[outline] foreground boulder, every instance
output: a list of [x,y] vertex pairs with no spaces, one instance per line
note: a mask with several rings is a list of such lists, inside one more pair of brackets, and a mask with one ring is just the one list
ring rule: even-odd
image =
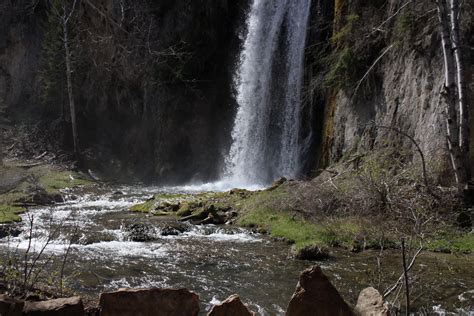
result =
[[324,316],[338,316],[353,315],[351,309],[342,298],[336,289],[322,272],[320,267],[315,266],[302,272],[299,282],[289,304],[286,315],[289,316],[309,316],[313,315]]
[[23,311],[23,315],[28,316],[84,316],[84,307],[82,301],[80,297],[72,297],[70,298],[65,298],[34,302],[29,301],[25,302]]
[[208,316],[253,316],[257,314],[251,312],[248,308],[240,299],[239,295],[232,295],[221,303],[213,306]]
[[199,296],[185,289],[176,290],[170,289],[122,289],[116,292],[102,293],[99,299],[100,316],[193,316],[199,315]]
[[355,308],[356,314],[362,316],[389,316],[390,314],[388,306],[384,302],[382,295],[373,287],[370,287],[363,290],[359,295],[357,304]]
[[22,316],[23,306],[24,308],[24,302],[18,301],[6,295],[0,295],[0,315],[3,316]]

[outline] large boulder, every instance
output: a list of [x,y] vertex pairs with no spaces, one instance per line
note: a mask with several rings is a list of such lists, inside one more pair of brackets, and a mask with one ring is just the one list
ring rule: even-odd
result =
[[16,224],[0,224],[0,239],[11,236],[12,237],[17,237],[21,234],[22,230],[21,226]]
[[101,293],[99,300],[99,308],[101,316],[194,316],[198,315],[200,309],[199,304],[199,296],[185,289],[176,290],[170,289],[121,289],[115,292]]
[[24,308],[24,302],[20,301],[18,301],[6,295],[0,295],[0,315],[3,316],[22,316],[23,306]]
[[56,299],[45,301],[40,301],[36,302],[30,301],[25,302],[25,305],[23,311],[23,316],[84,316],[84,308],[82,300],[80,297],[72,297],[70,298],[66,298]]
[[351,309],[342,298],[337,290],[330,282],[326,276],[322,272],[320,267],[316,266],[306,270],[301,274],[299,282],[289,304],[286,314],[288,316],[309,316],[313,315],[324,316],[346,316],[353,315]]
[[221,303],[213,306],[208,316],[253,316],[257,314],[251,312],[248,308],[240,299],[239,295],[234,294]]
[[357,304],[355,308],[356,315],[364,316],[389,316],[390,314],[389,307],[384,302],[383,297],[374,287],[370,287],[361,291],[358,298]]
[[128,225],[124,228],[126,237],[128,240],[136,242],[146,242],[153,241],[157,239],[157,235],[155,229],[151,224],[145,223],[134,223],[129,225]]
[[174,236],[179,235],[189,230],[189,226],[184,223],[180,222],[169,222],[162,225],[159,227],[160,235],[163,236]]

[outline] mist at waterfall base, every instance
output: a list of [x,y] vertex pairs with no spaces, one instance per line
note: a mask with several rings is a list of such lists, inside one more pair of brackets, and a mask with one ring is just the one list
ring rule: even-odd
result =
[[304,69],[304,55],[307,29],[311,0],[280,0],[276,1],[254,0],[247,18],[247,30],[234,80],[238,107],[232,132],[232,144],[225,162],[225,170],[221,179],[213,183],[188,185],[183,188],[188,191],[226,190],[237,187],[255,190],[264,187],[279,177],[296,178],[299,171],[300,149],[299,138],[301,89]]

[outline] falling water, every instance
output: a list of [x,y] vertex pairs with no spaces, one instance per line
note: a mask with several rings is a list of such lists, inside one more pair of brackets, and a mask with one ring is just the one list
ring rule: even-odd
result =
[[265,184],[280,176],[294,177],[298,174],[299,143],[300,100],[303,72],[305,41],[311,0],[254,0],[247,21],[248,31],[240,58],[240,63],[235,79],[238,107],[232,134],[233,143],[226,161],[226,179],[236,185]]

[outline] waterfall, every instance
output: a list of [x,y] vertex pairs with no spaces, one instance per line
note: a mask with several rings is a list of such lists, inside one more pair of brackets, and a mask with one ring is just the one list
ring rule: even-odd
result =
[[234,79],[237,96],[238,109],[232,133],[232,144],[226,162],[225,178],[236,185],[241,186],[268,183],[280,176],[296,177],[299,167],[299,136],[301,89],[303,76],[305,43],[311,0],[253,0],[247,20],[247,33],[241,54],[239,66]]

